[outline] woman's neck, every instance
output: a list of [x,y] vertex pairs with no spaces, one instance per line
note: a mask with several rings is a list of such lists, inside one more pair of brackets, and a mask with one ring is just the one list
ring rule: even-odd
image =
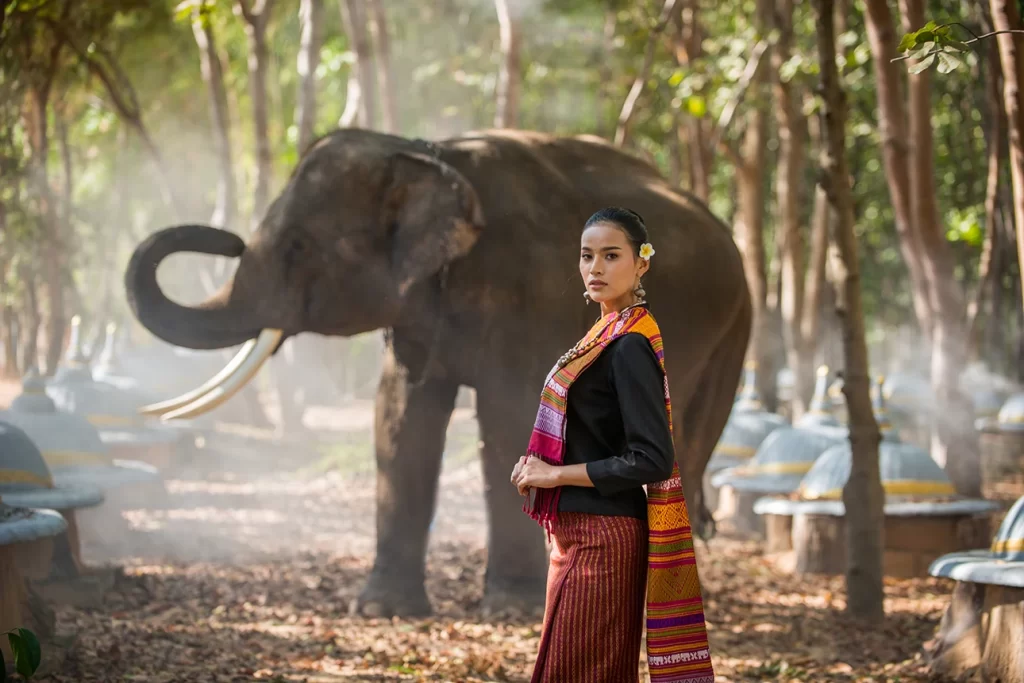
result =
[[631,291],[629,294],[619,299],[611,301],[601,302],[601,312],[603,317],[613,314],[619,314],[624,310],[639,303],[641,303]]

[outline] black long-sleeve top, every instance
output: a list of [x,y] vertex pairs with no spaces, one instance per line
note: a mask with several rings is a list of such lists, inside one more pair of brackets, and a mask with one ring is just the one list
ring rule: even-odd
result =
[[600,355],[571,385],[568,393],[565,454],[565,465],[585,463],[594,488],[563,486],[558,511],[647,518],[646,494],[641,486],[666,479],[671,475],[675,456],[665,406],[663,373],[648,339],[639,334],[629,333],[612,342]]

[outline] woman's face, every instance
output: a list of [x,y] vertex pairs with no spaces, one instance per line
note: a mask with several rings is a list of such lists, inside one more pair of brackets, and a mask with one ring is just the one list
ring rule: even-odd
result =
[[585,229],[581,236],[580,272],[587,291],[594,302],[602,303],[602,310],[620,310],[635,302],[634,290],[649,266],[647,261],[637,256],[624,230],[612,224],[598,223]]

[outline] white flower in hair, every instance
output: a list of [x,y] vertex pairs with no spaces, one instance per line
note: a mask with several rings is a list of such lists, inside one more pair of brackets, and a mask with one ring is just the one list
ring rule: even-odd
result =
[[649,261],[652,256],[656,253],[651,243],[648,242],[641,245],[639,253],[639,256],[644,259]]

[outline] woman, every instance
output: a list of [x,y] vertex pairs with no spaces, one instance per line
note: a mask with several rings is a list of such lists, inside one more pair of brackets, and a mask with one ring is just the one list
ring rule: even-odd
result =
[[639,653],[646,606],[648,662],[652,683],[707,683],[714,682],[690,527],[673,451],[670,408],[658,326],[647,308],[641,283],[654,253],[642,218],[631,210],[613,207],[596,212],[587,222],[582,233],[579,265],[587,301],[599,303],[602,315],[592,329],[558,361],[545,382],[537,418],[527,453],[513,469],[512,482],[528,500],[523,508],[553,537],[543,631],[532,683],[627,683],[638,680]]

